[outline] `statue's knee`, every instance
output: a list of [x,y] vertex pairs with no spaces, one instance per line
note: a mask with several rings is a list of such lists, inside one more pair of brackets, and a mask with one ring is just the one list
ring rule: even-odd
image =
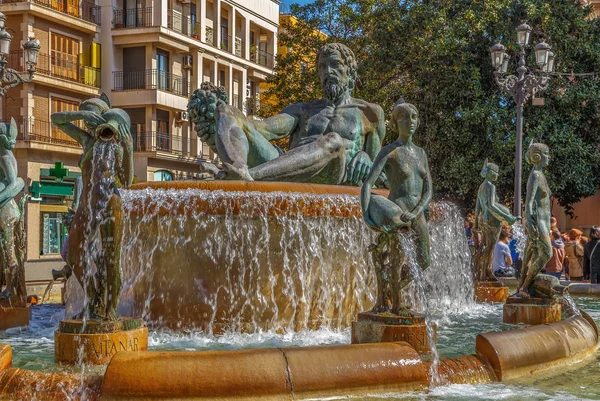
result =
[[344,153],[344,142],[341,136],[338,133],[332,132],[327,134],[322,138],[325,150],[332,154]]

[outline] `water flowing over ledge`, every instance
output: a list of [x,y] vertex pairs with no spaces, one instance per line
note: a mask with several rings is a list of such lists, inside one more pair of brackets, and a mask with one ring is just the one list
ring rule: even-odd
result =
[[[121,314],[142,316],[150,326],[182,330],[201,330],[207,333],[272,331],[290,332],[321,327],[336,329],[347,328],[358,312],[370,310],[375,292],[375,273],[367,249],[376,236],[363,221],[357,188],[275,183],[235,183],[224,190],[186,188],[186,183],[162,183],[158,189],[146,188],[122,191],[125,211],[125,227],[123,256],[124,284],[120,308]],[[469,251],[463,231],[461,214],[453,204],[439,202],[431,206],[432,265],[425,275],[425,300],[407,290],[407,301],[421,312],[425,306],[442,315],[463,310],[473,304]],[[191,182],[189,186],[207,186]]]

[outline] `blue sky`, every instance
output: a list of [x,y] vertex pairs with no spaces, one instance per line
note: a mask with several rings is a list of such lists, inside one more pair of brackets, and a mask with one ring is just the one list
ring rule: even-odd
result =
[[281,0],[282,2],[280,9],[283,12],[289,12],[289,5],[296,3],[303,5],[312,2],[312,0]]

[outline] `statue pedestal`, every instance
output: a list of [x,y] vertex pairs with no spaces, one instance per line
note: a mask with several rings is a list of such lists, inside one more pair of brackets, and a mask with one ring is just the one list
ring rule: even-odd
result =
[[14,297],[0,300],[0,330],[4,330],[17,327],[24,327],[29,325],[30,315],[30,309],[24,297]]
[[509,297],[503,307],[503,322],[509,324],[524,324],[537,325],[557,322],[561,320],[561,306],[558,300],[549,298],[531,298],[527,299],[514,297]]
[[121,318],[116,321],[90,320],[84,325],[83,320],[64,320],[60,322],[59,327],[55,332],[55,362],[73,364],[85,363],[90,364],[107,364],[116,352],[137,351],[146,351],[148,347],[148,330],[144,325],[142,319],[128,318]]
[[[368,312],[358,313],[358,320],[352,323],[352,344],[405,341],[411,345],[417,352],[422,353],[430,352],[430,347],[427,334],[427,329],[424,317],[420,316],[405,317],[386,312],[380,313]],[[436,326],[433,325],[434,337],[436,337]]]
[[483,303],[496,302],[501,303],[505,302],[509,295],[509,288],[500,281],[483,281],[479,282],[476,282],[475,292],[476,302],[479,303]]

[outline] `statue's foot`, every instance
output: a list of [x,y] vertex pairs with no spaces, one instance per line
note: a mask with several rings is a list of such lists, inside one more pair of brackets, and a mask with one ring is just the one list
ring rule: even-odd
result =
[[226,174],[225,179],[232,180],[254,181],[249,172],[247,165],[241,165],[236,163],[232,164],[227,163],[223,163],[225,170]]
[[412,311],[409,308],[403,306],[399,307],[393,308],[391,312],[396,315],[398,316],[407,317],[413,317],[414,315]]
[[527,299],[531,298],[531,297],[527,290],[523,288],[520,288],[515,295],[516,296],[520,298]]
[[388,312],[391,312],[390,308],[385,306],[380,305],[376,305],[368,312],[376,314]]
[[111,308],[108,312],[106,318],[111,321],[116,321],[118,320],[118,316],[116,310]]
[[216,177],[221,171],[214,163],[208,162],[202,160],[198,160],[197,162],[200,168],[200,172],[204,173],[208,173]]

